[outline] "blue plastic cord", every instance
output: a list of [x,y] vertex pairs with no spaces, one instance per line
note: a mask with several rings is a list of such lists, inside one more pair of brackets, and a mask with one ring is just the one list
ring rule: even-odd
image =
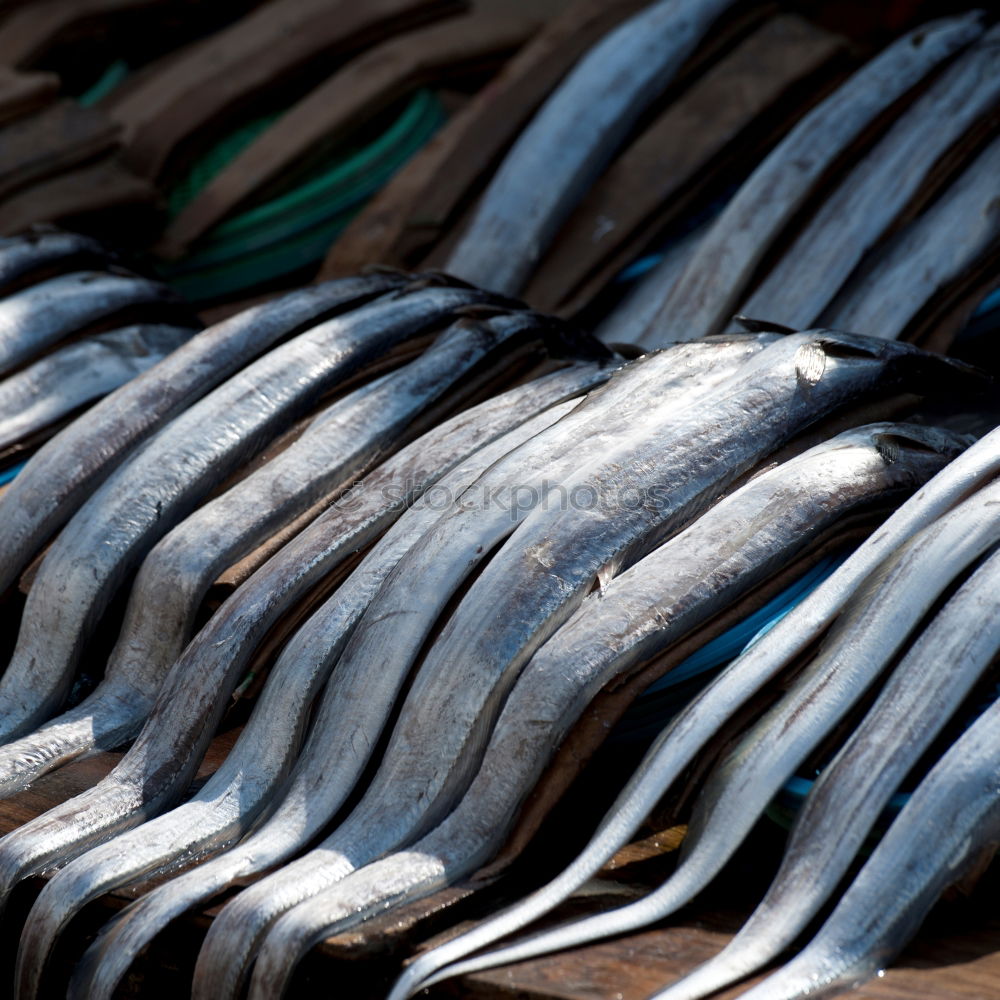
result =
[[5,485],[13,480],[24,467],[27,462],[22,462],[0,473],[0,486]]

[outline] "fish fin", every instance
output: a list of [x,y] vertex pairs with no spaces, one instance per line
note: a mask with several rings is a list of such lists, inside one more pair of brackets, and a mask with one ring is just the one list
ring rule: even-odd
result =
[[598,570],[597,577],[597,581],[600,594],[603,596],[607,586],[618,574],[621,567],[621,558],[615,558],[608,562]]
[[900,458],[902,451],[899,440],[895,435],[889,434],[877,434],[874,438],[874,444],[876,449],[887,465],[895,464]]
[[800,332],[788,326],[767,320],[752,318],[742,314],[738,314],[733,317],[733,321],[749,333],[774,333],[787,335]]
[[796,352],[795,365],[796,376],[800,384],[811,386],[817,385],[826,369],[827,355],[822,345],[818,342],[813,341],[802,345]]

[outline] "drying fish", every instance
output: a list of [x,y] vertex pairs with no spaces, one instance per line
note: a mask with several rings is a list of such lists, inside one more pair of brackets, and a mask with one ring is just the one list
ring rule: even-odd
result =
[[[865,982],[886,966],[914,934],[944,889],[960,880],[993,854],[1000,839],[1000,796],[996,795],[1000,773],[1000,705],[998,701],[982,714],[924,778],[811,943],[786,966],[743,995],[748,1000],[789,1000],[801,997],[828,997]],[[979,620],[965,655],[982,655],[986,650],[971,652],[976,643],[991,642],[994,655],[998,644],[995,615],[991,624]],[[966,616],[958,626],[964,636],[971,622]],[[986,599],[995,607],[993,588]],[[996,571],[989,577],[994,588]]]
[[[487,466],[574,407],[576,401],[560,402],[607,378],[607,366],[585,365],[533,382],[467,412],[421,438],[371,475],[361,496],[344,511],[330,510],[280,552],[218,611],[208,628],[215,635],[230,635],[235,620],[246,626],[258,614],[263,620],[250,630],[258,639],[294,598],[396,519],[402,506],[452,468],[424,503],[419,502],[379,541],[348,580],[298,633],[278,659],[249,724],[218,774],[188,803],[72,863],[46,900],[65,918],[80,904],[112,887],[174,866],[177,858],[214,853],[244,833],[293,758],[299,730],[313,696],[324,681],[357,620],[389,570],[438,514],[433,492],[461,491]],[[243,640],[237,650],[228,645],[209,662],[198,663],[201,677],[220,670],[232,675],[231,658],[243,665],[254,646]],[[212,896],[219,862],[199,868],[197,885],[182,882],[180,910],[185,908],[183,891]],[[129,919],[124,935],[155,932],[138,915]],[[34,926],[38,936],[54,933],[52,909]],[[181,753],[167,742],[159,751],[176,760]],[[128,955],[115,946],[115,962],[128,965]],[[186,670],[180,666],[172,675],[185,684]]]
[[496,173],[444,270],[508,295],[517,293],[571,210],[608,163],[648,105],[660,95],[711,26],[732,4],[732,0],[659,0],[615,28],[580,60],[520,135]]
[[[927,364],[938,371],[942,361],[900,344],[894,358],[882,353],[884,342],[827,333],[796,335],[777,341],[747,361],[703,399],[695,392],[675,403],[664,393],[658,410],[641,391],[631,394],[631,404],[647,413],[632,418],[626,441],[615,449],[613,432],[575,474],[552,477],[571,499],[583,487],[591,491],[587,510],[551,509],[539,502],[475,581],[430,648],[411,687],[383,761],[359,806],[316,850],[240,894],[216,917],[200,956],[196,984],[200,996],[231,996],[260,934],[284,910],[415,835],[437,820],[471,777],[499,706],[522,664],[578,604],[600,572],[647,547],[700,512],[738,474],[808,424],[845,402],[883,390]],[[388,672],[415,658],[449,593],[504,533],[481,535],[482,520],[466,519],[472,535],[461,542],[459,515],[447,515],[399,564],[349,643],[341,666],[355,658]],[[808,403],[797,388],[797,378],[808,384]],[[464,665],[459,678],[451,667],[458,661]],[[509,482],[516,465],[498,481]],[[600,396],[614,392],[614,379]],[[639,495],[638,506],[624,498]]]
[[[751,315],[763,315],[801,329],[814,324],[860,260],[918,196],[926,198],[935,180],[946,170],[946,158],[954,158],[956,145],[972,146],[992,122],[1000,96],[1000,28],[993,29],[961,55],[896,122],[826,200],[742,309]],[[846,328],[885,337],[881,324],[858,325],[852,317],[845,317]],[[913,297],[911,269],[906,298]],[[935,229],[938,241],[946,230]],[[878,284],[884,295],[886,285]]]
[[0,727],[5,738],[25,733],[50,717],[64,697],[83,646],[124,575],[215,486],[261,448],[271,438],[317,403],[323,394],[392,347],[447,322],[459,308],[484,300],[484,294],[473,289],[433,287],[376,302],[312,328],[257,360],[173,420],[97,489],[48,551],[27,597],[16,649],[0,683]]
[[[994,597],[1000,578],[1000,556],[993,555],[956,593],[914,643],[879,694],[878,699],[831,763],[825,767],[799,813],[778,873],[765,898],[727,947],[711,961],[660,994],[661,1000],[695,1000],[757,970],[791,946],[835,890],[897,788],[988,667],[1000,645],[1000,618]],[[987,494],[997,495],[997,490],[989,486],[946,517],[973,524],[982,517],[990,518]],[[923,535],[909,545],[923,544]]]
[[191,328],[148,324],[131,326],[81,339],[51,353],[0,383],[0,452],[28,439],[37,440],[37,435],[86,404],[106,394],[151,367],[190,338],[196,332]]
[[[223,872],[223,885],[233,871],[260,871],[292,853],[323,827],[353,787],[396,696],[406,668],[394,666],[379,673],[377,686],[366,656],[343,656],[282,803],[260,833],[207,870],[199,869],[199,893],[208,885],[220,885],[209,873]],[[327,651],[332,642],[343,649],[342,635],[348,631],[342,622],[343,610],[339,597],[333,598],[324,617],[316,616],[294,642],[309,650],[307,660],[336,654]],[[445,496],[457,496],[460,510],[471,500],[484,495],[487,484],[503,483],[507,467],[524,468],[524,453],[552,447],[543,434],[490,469],[489,476],[477,481],[474,490],[462,494],[462,487],[445,481]],[[654,371],[665,368],[666,358],[656,364],[651,360],[635,367],[634,378],[617,381],[595,397],[604,405],[590,408],[589,423],[605,418],[616,409],[632,404],[630,388]],[[700,352],[727,358],[730,366],[762,346],[752,338],[742,338],[734,344],[683,345],[673,363],[681,374],[681,381],[692,381],[688,361]],[[557,423],[561,445],[573,445],[582,437],[574,414]],[[562,433],[566,422],[578,427],[574,434]],[[501,508],[500,519],[509,523],[510,511]],[[381,614],[376,607],[367,616],[377,621]],[[341,752],[332,753],[334,746],[342,748]]]
[[93,238],[74,233],[40,229],[25,235],[0,240],[0,295],[8,295],[24,285],[57,272],[77,271],[83,268],[93,269],[116,261],[115,255]]
[[900,546],[1000,471],[1000,428],[978,442],[952,462],[898,510],[829,577],[764,636],[735,660],[703,693],[682,710],[658,738],[602,822],[590,843],[571,865],[553,881],[497,915],[414,961],[405,979],[410,986],[461,973],[489,959],[459,960],[523,927],[552,910],[589,879],[631,838],[667,788],[735,711],[821,636],[866,580]]
[[925,25],[898,40],[850,77],[839,89],[804,117],[759,165],[718,217],[665,297],[649,333],[638,338],[691,339],[719,331],[736,310],[754,271],[768,250],[825,177],[842,162],[846,149],[859,141],[886,112],[949,57],[981,35],[981,16],[978,12]]
[[[281,981],[302,952],[328,929],[335,932],[388,906],[426,893],[473,872],[499,849],[521,803],[572,723],[604,684],[627,673],[635,664],[671,647],[747,595],[831,533],[845,519],[906,496],[942,466],[957,446],[947,435],[915,429],[912,445],[905,426],[878,425],[846,434],[764,474],[721,501],[696,522],[585,601],[577,613],[531,660],[510,693],[479,772],[459,806],[437,830],[403,853],[378,862],[291,911],[274,926],[258,962],[254,988],[264,995],[281,995]],[[879,448],[899,459],[890,463]]]
[[984,490],[917,536],[888,566],[879,569],[869,591],[861,594],[835,625],[820,650],[779,703],[751,728],[709,777],[699,797],[684,842],[678,868],[660,888],[633,904],[559,927],[505,947],[482,959],[483,965],[503,964],[640,928],[668,916],[695,897],[722,868],[787,779],[865,693],[948,584],[1000,537],[1000,522],[988,516],[989,506],[1000,502],[1000,485]]
[[148,371],[112,393],[40,449],[0,498],[0,593],[6,590],[53,534],[61,527],[100,484],[144,439],[278,341],[303,331],[309,326],[406,283],[405,275],[381,273],[333,281],[286,295],[274,301],[246,310],[200,334]]
[[[895,236],[837,297],[824,313],[824,323],[845,324],[885,337],[885,330],[900,331],[895,335],[913,339],[930,330],[937,346],[945,347],[955,324],[941,322],[940,300],[967,293],[963,283],[982,281],[984,269],[988,280],[1000,240],[1000,201],[997,197],[997,177],[1000,173],[1000,138],[983,150],[938,200],[920,218]],[[962,314],[967,317],[975,303]]]
[[8,373],[43,353],[60,340],[98,322],[106,322],[129,311],[144,310],[148,313],[158,307],[171,306],[176,310],[180,306],[176,294],[163,284],[142,278],[98,272],[78,272],[49,279],[0,301],[0,375]]
[[121,633],[106,668],[102,689],[69,715],[84,722],[71,741],[68,721],[57,718],[40,733],[0,747],[0,794],[10,794],[46,770],[100,743],[113,746],[134,735],[145,719],[162,678],[188,642],[203,597],[216,575],[321,500],[330,501],[381,456],[385,456],[439,415],[441,406],[455,407],[456,384],[466,396],[477,389],[477,367],[506,347],[511,350],[552,323],[532,313],[515,313],[480,322],[469,320],[459,321],[416,361],[345,397],[323,412],[294,444],[221,495],[207,503],[161,539],[145,559],[133,583]]

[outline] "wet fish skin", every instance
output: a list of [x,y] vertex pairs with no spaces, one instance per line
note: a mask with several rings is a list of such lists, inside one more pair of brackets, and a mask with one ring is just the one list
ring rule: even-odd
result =
[[614,29],[583,57],[527,125],[499,167],[477,208],[476,213],[448,260],[446,271],[508,295],[518,293],[565,219],[611,159],[643,111],[661,93],[713,23],[732,4],[732,0],[658,0]]
[[332,315],[404,285],[405,275],[377,273],[355,278],[340,279],[298,291],[240,313],[199,334],[153,368],[110,394],[39,449],[0,498],[0,592],[7,590],[40,549],[98,487],[144,440],[197,400],[284,337],[290,336]]
[[258,359],[173,420],[97,490],[63,530],[43,560],[26,601],[15,653],[0,680],[0,734],[7,739],[29,732],[52,715],[66,694],[84,643],[125,575],[142,560],[154,543],[195,508],[206,494],[278,433],[301,416],[329,389],[395,344],[447,322],[456,309],[484,299],[484,292],[435,286],[386,298],[310,329]]
[[62,339],[96,322],[107,319],[130,308],[150,308],[158,304],[176,309],[180,301],[176,293],[164,284],[139,277],[85,270],[52,278],[0,300],[0,376],[7,374],[40,355]]
[[[489,964],[504,964],[633,930],[669,916],[699,893],[721,870],[785,782],[868,689],[951,580],[1000,538],[1000,524],[995,517],[971,516],[967,502],[914,539],[873,581],[836,623],[816,656],[796,679],[787,694],[748,731],[708,778],[696,802],[677,869],[662,886],[635,903],[571,923],[505,947],[490,957]],[[982,504],[999,502],[1000,486],[983,491]]]
[[[920,217],[885,243],[870,262],[850,280],[824,312],[822,321],[872,332],[878,336],[913,336],[926,322],[935,298],[955,283],[973,266],[994,252],[1000,240],[1000,204],[997,199],[995,179],[1000,169],[1000,139],[994,139]],[[905,296],[894,291],[905,287]]]
[[[873,706],[817,780],[798,815],[779,870],[764,899],[730,943],[717,956],[659,994],[658,1000],[693,1000],[713,992],[761,968],[790,946],[831,896],[897,788],[971,690],[1000,647],[1000,622],[994,597],[1000,578],[1000,556],[994,555],[969,578],[917,638],[885,684]],[[963,519],[966,524],[997,494],[996,488],[986,487],[945,517]],[[924,536],[917,536],[909,545],[919,544]]]
[[[879,437],[907,431],[895,425],[878,425],[846,434],[764,474],[720,502],[682,532],[608,584],[602,594],[589,596],[575,615],[537,652],[512,688],[477,775],[453,813],[410,849],[390,855],[355,873],[283,916],[269,933],[256,966],[254,988],[262,995],[279,996],[294,960],[330,928],[341,931],[397,902],[386,887],[395,886],[400,900],[416,898],[471,874],[497,852],[522,803],[568,730],[603,686],[633,665],[685,637],[773,573],[841,520],[870,506],[874,498],[909,493],[943,463],[956,444],[946,437],[915,429],[919,445],[890,464],[879,450]],[[932,455],[925,441],[945,447],[945,454]]]
[[[673,511],[622,511],[605,502],[577,523],[573,511],[546,511],[537,506],[476,580],[428,652],[408,694],[381,765],[363,799],[344,823],[313,851],[239,894],[215,918],[199,957],[195,988],[199,998],[233,996],[258,938],[281,912],[342,878],[361,864],[416,837],[434,823],[471,778],[499,704],[521,665],[576,606],[601,570],[628,550],[643,533],[653,542],[647,521],[662,528],[672,512],[678,520],[698,513],[713,495],[761,450],[765,453],[841,400],[860,393],[868,378],[886,387],[926,364],[937,368],[939,361],[908,346],[825,332],[775,339],[702,400],[697,394],[657,415],[649,396],[630,394],[640,420],[632,419],[630,445],[614,451],[615,432],[595,450],[597,469],[585,466],[576,482],[612,484],[624,468],[640,468],[648,485],[674,481],[667,469],[691,465],[695,474],[677,489]],[[390,596],[388,584],[368,613],[374,627],[360,626],[344,656],[395,666],[399,659],[401,630],[435,617],[424,591],[440,597],[443,565],[468,566],[480,544],[488,551],[492,540],[473,535],[469,549],[455,545],[455,525],[439,525],[440,543],[419,553],[428,556],[425,569],[413,574],[415,548],[395,572],[407,591]],[[540,563],[533,553],[544,542],[557,556]],[[621,547],[601,546],[600,526],[610,531]],[[405,642],[422,647],[428,625]],[[730,448],[743,449],[742,459],[719,460]],[[465,664],[459,685],[450,664]],[[700,463],[696,457],[703,446],[712,463]],[[533,524],[542,543],[524,537]],[[740,431],[741,422],[753,423],[753,434]],[[498,633],[508,624],[517,640]],[[582,554],[572,548],[576,540],[586,549]],[[601,393],[614,392],[615,379]],[[800,394],[799,378],[809,387]]]
[[[250,722],[221,769],[189,803],[85,855],[65,869],[25,926],[26,953],[36,974],[40,971],[51,940],[65,921],[84,902],[116,886],[169,869],[178,856],[209,855],[225,847],[246,830],[294,758],[302,719],[360,614],[389,570],[436,514],[435,508],[417,503],[379,541],[352,576],[290,642],[276,664]],[[443,424],[376,470],[358,504],[339,516],[331,509],[245,583],[220,611],[215,634],[227,635],[234,617],[246,624],[248,606],[267,617],[256,630],[267,629],[295,594],[384,529],[401,513],[398,495],[411,500],[451,468],[440,486],[457,490],[491,461],[577,405],[571,398],[607,376],[606,366],[581,365],[509,392]],[[125,938],[139,931],[146,905],[126,922]],[[200,897],[214,894],[209,874],[200,875],[195,888]],[[114,963],[129,964],[120,942],[114,948]],[[96,997],[97,984],[88,984],[85,994]],[[200,670],[206,674],[211,665],[201,662]],[[218,665],[229,669],[227,656]],[[181,683],[187,670],[177,670]]]
[[885,968],[912,937],[944,889],[957,882],[1000,842],[1000,702],[995,703],[957,740],[919,784],[829,918],[798,957],[743,995],[748,1000],[789,1000],[805,996],[820,998],[839,994],[866,981]]
[[[364,704],[372,731],[362,730],[364,744],[372,747],[409,668],[448,597],[493,545],[512,531],[528,511],[480,501],[511,482],[536,485],[551,484],[573,468],[604,453],[615,436],[645,419],[648,426],[651,396],[663,397],[670,386],[678,392],[661,403],[661,422],[712,383],[725,379],[774,338],[743,337],[689,345],[642,359],[625,368],[557,424],[493,466],[407,554],[390,575],[347,646],[336,672],[370,676],[373,661],[384,666],[378,673],[380,700],[376,702],[372,682],[368,680]],[[195,989],[200,996],[224,997],[237,990],[257,940],[275,917],[315,889],[302,876],[331,881],[395,845],[413,821],[410,809],[370,824],[368,795],[363,803],[324,845],[322,863],[308,855],[257,886],[243,892],[219,913],[199,958]],[[310,835],[316,835],[332,817],[357,777],[352,769],[345,780],[329,763],[331,745],[341,745],[345,722],[314,727],[299,764],[302,774],[317,773],[309,798]],[[383,791],[374,785],[368,791],[377,804]],[[286,852],[304,845],[307,836],[287,845]],[[429,576],[426,585],[415,587],[412,581]],[[358,711],[355,707],[350,721],[353,728]]]
[[7,296],[27,283],[53,271],[78,271],[83,268],[96,269],[102,265],[118,263],[116,254],[93,238],[82,234],[39,227],[25,235],[0,239],[0,295]]
[[[738,705],[746,701],[820,637],[869,576],[906,541],[1000,472],[1000,428],[967,449],[925,485],[864,542],[835,572],[726,669],[707,689],[681,712],[655,741],[642,766],[630,779],[586,848],[559,876],[511,907],[437,949],[434,957],[416,959],[429,971],[457,961],[521,928],[553,909],[597,872],[617,850],[626,844],[661,797],[662,789],[672,783]],[[464,962],[447,968],[442,978],[468,969]]]
[[[752,315],[764,314],[796,327],[814,325],[869,248],[878,241],[953,152],[959,142],[981,133],[1000,99],[1000,28],[993,28],[962,53],[892,125],[830,195],[742,308]],[[897,337],[902,331],[885,316],[880,322],[862,325],[850,320],[829,324],[880,336]]]
[[80,407],[106,394],[151,367],[194,335],[195,328],[157,324],[138,324],[81,339],[56,350],[0,382],[0,449],[12,447],[31,435],[43,430]]
[[899,39],[853,74],[839,89],[809,112],[771,151],[734,196],[699,243],[679,278],[666,292],[659,312],[639,341],[649,338],[689,339],[720,331],[738,307],[748,282],[767,251],[843,153],[879,117],[945,60],[982,34],[982,11],[923,25]]

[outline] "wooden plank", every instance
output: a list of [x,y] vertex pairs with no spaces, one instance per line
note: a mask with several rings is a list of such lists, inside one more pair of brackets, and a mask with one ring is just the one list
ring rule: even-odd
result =
[[21,7],[10,14],[0,25],[0,59],[8,66],[27,68],[36,64],[62,37],[75,30],[91,29],[123,12],[133,12],[149,8],[168,7],[172,0],[35,0],[31,4]]
[[739,163],[750,161],[765,139],[783,133],[831,84],[835,67],[846,68],[846,41],[791,14],[771,19],[698,79],[645,130],[605,173],[571,217],[538,267],[524,297],[536,307],[547,311],[575,312],[593,297],[700,193]]
[[476,12],[398,36],[363,53],[301,100],[224,169],[177,218],[166,233],[158,252],[167,257],[179,257],[193,242],[256,196],[266,196],[267,188],[292,171],[312,161],[355,129],[416,87],[490,66],[523,44],[539,28],[537,19],[525,16]]
[[202,130],[217,128],[268,94],[273,95],[279,88],[323,74],[331,61],[367,47],[375,40],[451,12],[462,6],[454,0],[368,0],[364,5],[347,0],[273,0],[233,25],[165,59],[161,72],[148,73],[142,85],[126,89],[117,99],[113,93],[104,106],[124,126],[130,165],[145,177],[159,177],[177,148]]
[[[140,217],[151,222],[159,197],[158,192],[150,183],[132,174],[116,156],[112,155],[72,171],[48,178],[21,190],[0,202],[0,233],[11,235],[23,232],[37,223],[52,222],[84,221],[84,218],[127,208],[142,208],[148,210]],[[115,228],[121,236],[120,227]]]
[[322,279],[351,274],[372,263],[406,267],[422,256],[450,226],[482,186],[488,174],[535,110],[582,54],[605,33],[643,5],[642,0],[578,0],[552,21],[406,165],[335,242],[318,276]]
[[0,122],[4,122],[30,113],[43,107],[54,99],[59,89],[59,80],[56,75],[49,73],[25,73],[15,71],[5,66],[0,66]]
[[71,168],[114,148],[119,134],[119,127],[100,111],[81,107],[71,100],[60,100],[35,115],[15,120],[0,128],[0,199],[4,199],[19,189]]

